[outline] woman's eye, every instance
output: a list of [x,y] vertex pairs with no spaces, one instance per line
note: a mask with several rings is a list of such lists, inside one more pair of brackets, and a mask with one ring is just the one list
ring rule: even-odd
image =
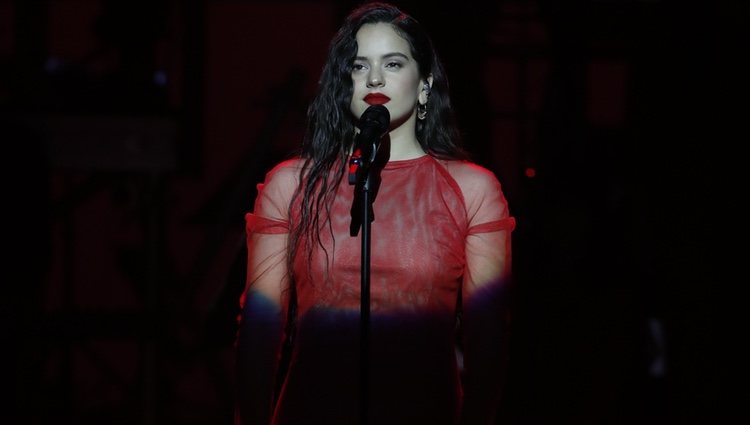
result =
[[402,66],[400,62],[389,62],[386,66],[386,67],[391,68],[399,68]]
[[352,70],[355,71],[359,71],[365,69],[365,65],[356,63],[352,65]]

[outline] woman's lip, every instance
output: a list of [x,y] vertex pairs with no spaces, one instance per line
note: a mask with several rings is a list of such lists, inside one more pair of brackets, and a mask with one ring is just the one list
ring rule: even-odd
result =
[[387,103],[391,99],[387,96],[379,93],[372,93],[365,96],[364,99],[365,102],[371,105],[378,105]]

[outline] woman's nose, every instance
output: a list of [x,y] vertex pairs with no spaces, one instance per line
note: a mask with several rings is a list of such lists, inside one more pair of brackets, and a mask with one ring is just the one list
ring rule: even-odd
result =
[[369,73],[367,82],[367,86],[370,87],[379,87],[384,85],[383,78],[380,72],[375,70],[374,70]]

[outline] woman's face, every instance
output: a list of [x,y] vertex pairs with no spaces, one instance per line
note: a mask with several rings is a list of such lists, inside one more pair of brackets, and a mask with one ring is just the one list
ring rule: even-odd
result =
[[358,119],[368,107],[375,104],[382,104],[388,109],[391,119],[391,130],[410,120],[415,120],[418,97],[423,84],[420,80],[418,64],[412,56],[409,43],[396,32],[389,23],[364,24],[356,34],[358,48],[352,69],[353,93],[350,108],[352,112]]

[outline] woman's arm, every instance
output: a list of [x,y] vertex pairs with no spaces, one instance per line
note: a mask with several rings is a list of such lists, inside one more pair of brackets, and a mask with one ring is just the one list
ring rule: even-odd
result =
[[464,394],[461,421],[463,425],[494,424],[504,379],[507,353],[509,316],[509,291],[511,275],[511,233],[515,225],[514,219],[509,216],[508,206],[497,180],[489,171],[474,173],[470,179],[471,185],[462,185],[470,221],[465,247],[466,266],[462,291],[461,321],[463,360],[463,370],[462,381]]
[[462,327],[462,344],[464,364],[462,381],[464,394],[462,414],[462,425],[493,424],[500,398],[504,379],[507,353],[509,313],[510,256],[510,229],[488,233],[470,235],[467,239],[467,275],[463,289],[463,297],[461,323]]
[[244,295],[236,349],[238,378],[238,424],[269,424],[273,410],[273,403],[282,344],[284,339],[288,285],[286,266],[286,252],[287,234],[250,234],[247,241],[248,247],[248,284]]
[[269,424],[273,413],[278,374],[286,324],[290,293],[289,272],[287,262],[287,250],[289,238],[289,223],[288,206],[296,184],[297,169],[288,163],[282,163],[267,174],[264,184],[258,186],[258,196],[255,203],[254,212],[246,215],[246,228],[248,253],[246,287],[241,300],[242,306],[236,350],[237,357],[238,385],[236,424]]

